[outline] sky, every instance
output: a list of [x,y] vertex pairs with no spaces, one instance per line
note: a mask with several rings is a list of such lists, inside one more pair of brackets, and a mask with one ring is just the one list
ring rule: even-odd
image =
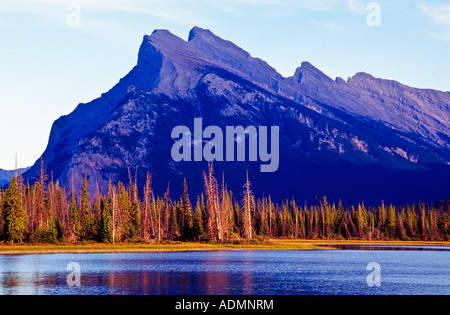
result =
[[376,1],[352,0],[88,0],[0,0],[0,169],[14,169],[16,152],[19,167],[31,166],[45,150],[53,122],[61,116],[71,113],[79,103],[86,103],[101,96],[129,72],[136,63],[138,50],[145,34],[151,34],[154,29],[167,29],[187,41],[189,30],[196,26],[209,29],[219,36],[233,42],[253,55],[266,61],[285,77],[292,76],[303,61],[308,61],[332,78],[341,77],[346,79],[359,72],[366,72],[381,78],[395,80],[411,86],[450,91],[450,6],[447,0],[382,0]]

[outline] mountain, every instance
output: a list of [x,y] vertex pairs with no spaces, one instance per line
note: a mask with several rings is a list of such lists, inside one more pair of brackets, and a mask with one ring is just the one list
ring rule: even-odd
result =
[[[220,126],[224,131],[226,126],[280,126],[280,163],[278,171],[273,173],[260,173],[260,162],[214,162],[217,177],[224,175],[229,189],[239,194],[248,169],[254,192],[260,195],[271,195],[273,199],[293,198],[314,202],[316,196],[326,195],[332,200],[353,203],[363,201],[369,204],[378,204],[382,201],[398,203],[426,202],[449,198],[450,182],[450,93],[409,87],[394,81],[379,79],[365,73],[359,73],[346,81],[340,78],[333,80],[309,63],[303,62],[292,77],[285,78],[264,61],[254,57],[231,42],[222,39],[208,30],[196,27],[191,30],[187,42],[166,30],[156,30],[149,36],[145,36],[139,51],[137,65],[110,90],[91,102],[79,105],[71,114],[61,117],[53,124],[48,145],[43,155],[46,169],[60,182],[81,187],[82,177],[87,176],[91,187],[106,189],[109,180],[129,182],[130,174],[142,184],[148,171],[152,174],[155,191],[162,194],[170,183],[171,193],[181,192],[183,176],[187,178],[191,193],[200,193],[203,189],[202,172],[207,169],[207,162],[174,162],[171,156],[171,148],[175,141],[170,137],[174,126],[184,125],[193,130],[194,118],[202,117],[204,126]],[[25,175],[31,181],[40,168],[39,160]]]
[[[11,171],[0,169],[0,187],[4,186],[8,184],[12,176],[15,176],[16,172],[15,170]],[[29,166],[28,168],[24,168],[20,169],[17,170],[17,174],[20,175],[24,173],[30,169]]]

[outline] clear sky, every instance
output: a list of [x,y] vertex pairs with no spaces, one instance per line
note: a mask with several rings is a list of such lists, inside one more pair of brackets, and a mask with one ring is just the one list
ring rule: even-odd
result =
[[[285,76],[292,76],[302,61],[308,61],[333,78],[340,76],[345,79],[361,71],[370,73],[377,77],[396,80],[411,86],[450,91],[450,6],[448,0],[382,0],[376,1],[354,0],[92,0],[0,0],[0,168],[13,170],[16,151],[19,167],[30,166],[38,159],[46,147],[52,123],[58,118],[71,112],[79,103],[92,101],[108,90],[136,64],[138,50],[143,37],[156,29],[167,29],[186,40],[193,25],[210,29],[219,36],[232,41],[254,56],[263,59]],[[379,21],[381,26],[369,26]]]

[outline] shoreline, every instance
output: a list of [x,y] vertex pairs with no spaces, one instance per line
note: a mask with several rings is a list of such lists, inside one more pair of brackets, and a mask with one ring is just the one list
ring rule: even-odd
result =
[[288,251],[299,250],[339,250],[343,246],[382,246],[427,247],[431,246],[450,247],[450,242],[399,241],[375,241],[353,240],[304,240],[282,239],[272,239],[268,242],[241,244],[219,244],[186,242],[182,242],[170,244],[132,244],[128,243],[108,244],[103,243],[81,244],[60,244],[56,245],[50,244],[35,245],[25,244],[0,245],[0,255],[50,254],[105,253],[141,253],[164,252],[217,251],[248,250],[284,250]]

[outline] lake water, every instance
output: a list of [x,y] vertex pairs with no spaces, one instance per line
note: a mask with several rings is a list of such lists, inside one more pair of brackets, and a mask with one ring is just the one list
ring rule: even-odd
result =
[[[361,249],[300,251],[231,251],[209,252],[69,254],[23,255],[0,255],[0,295],[11,294],[96,294],[203,295],[313,295],[317,294],[348,295],[361,294],[365,295],[382,294],[429,294],[450,295],[450,250],[444,248],[434,247],[427,250],[423,248],[407,248],[410,250],[395,250],[391,248],[372,250]],[[379,275],[380,286],[369,287],[367,278],[375,269],[367,270],[368,264],[373,262],[378,263],[381,268]],[[70,286],[79,274],[70,273],[76,269],[67,270],[68,264],[73,262],[80,267],[80,286]]]

